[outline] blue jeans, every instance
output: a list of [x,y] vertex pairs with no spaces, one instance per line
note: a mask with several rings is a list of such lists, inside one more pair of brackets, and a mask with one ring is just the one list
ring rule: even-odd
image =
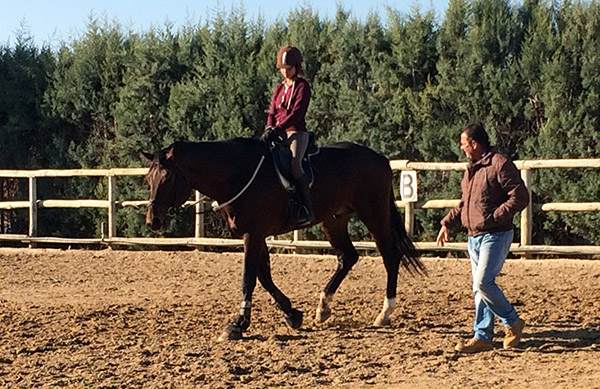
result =
[[501,271],[513,239],[513,230],[504,232],[486,233],[468,238],[468,250],[471,262],[474,301],[475,305],[474,337],[488,342],[493,340],[494,316],[498,317],[505,326],[509,326],[518,321],[519,317],[515,309],[506,298],[494,280]]

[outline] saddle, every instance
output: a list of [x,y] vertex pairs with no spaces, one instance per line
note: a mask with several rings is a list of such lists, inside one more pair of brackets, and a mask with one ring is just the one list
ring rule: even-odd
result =
[[[306,207],[302,199],[302,191],[296,188],[296,181],[293,176],[291,166],[292,155],[289,146],[289,141],[285,132],[279,130],[273,130],[266,134],[263,139],[267,144],[271,155],[276,173],[280,183],[284,189],[288,192],[288,224],[295,229],[304,225],[296,225],[298,216],[306,213]],[[314,173],[310,161],[312,156],[319,152],[318,146],[316,146],[313,133],[309,133],[309,143],[302,162],[303,171],[308,182],[308,188],[312,186],[314,179]]]
[[[291,165],[292,155],[289,146],[289,142],[286,135],[283,131],[276,131],[268,135],[265,139],[269,148],[273,161],[274,167],[280,182],[284,189],[294,196],[296,194],[295,187],[295,181],[292,174]],[[318,154],[319,149],[316,145],[314,133],[309,132],[309,142],[302,163],[303,169],[309,181],[309,187],[313,186],[314,174],[310,160],[312,156]]]

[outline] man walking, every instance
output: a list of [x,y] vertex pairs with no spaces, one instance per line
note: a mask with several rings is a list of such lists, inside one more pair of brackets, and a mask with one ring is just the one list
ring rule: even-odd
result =
[[497,285],[495,281],[503,266],[513,238],[512,216],[526,207],[529,201],[528,191],[515,165],[503,155],[496,153],[490,144],[488,135],[481,123],[474,123],[462,129],[460,137],[460,147],[470,161],[461,183],[462,194],[460,204],[449,212],[441,222],[441,227],[437,239],[438,245],[442,246],[449,240],[449,229],[460,223],[468,230],[468,251],[471,262],[473,292],[475,305],[474,336],[469,340],[456,346],[456,351],[464,353],[473,353],[491,350],[493,337],[494,317],[498,317],[507,330],[502,344],[505,349],[516,347],[520,341],[525,323]]

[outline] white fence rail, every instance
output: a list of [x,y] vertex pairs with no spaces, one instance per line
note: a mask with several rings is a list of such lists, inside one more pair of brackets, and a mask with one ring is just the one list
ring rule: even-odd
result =
[[[27,235],[13,234],[0,234],[0,240],[25,242],[30,244],[43,243],[129,245],[182,245],[198,247],[209,246],[240,247],[243,241],[237,239],[205,238],[204,233],[204,214],[200,213],[205,204],[201,202],[196,204],[195,232],[194,237],[178,238],[161,238],[119,237],[116,226],[116,214],[119,208],[148,205],[146,200],[129,200],[119,201],[117,188],[119,176],[144,176],[148,168],[118,168],[112,169],[25,170],[0,170],[0,177],[11,178],[27,178],[29,183],[29,201],[8,201],[0,202],[0,209],[20,209],[27,208],[29,212],[29,226]],[[107,236],[92,238],[68,238],[40,237],[37,233],[37,216],[39,208],[103,208],[108,210]],[[106,199],[76,199],[72,200],[38,199],[37,192],[37,179],[54,177],[106,177],[108,192]],[[521,212],[521,241],[511,246],[511,252],[523,254],[533,253],[566,255],[570,254],[593,255],[600,254],[600,246],[564,246],[532,245],[533,206],[530,200],[528,207]],[[521,175],[531,194],[533,182],[532,171],[538,169],[585,168],[600,168],[600,159],[566,159],[564,160],[533,160],[515,161],[516,166],[520,169]],[[430,199],[425,201],[410,202],[396,201],[397,206],[404,208],[406,230],[412,235],[416,209],[429,209],[450,208],[456,206],[459,200],[453,199]],[[405,160],[394,160],[389,163],[394,171],[444,171],[460,171],[466,169],[466,163],[413,162]],[[592,212],[600,210],[600,202],[555,202],[539,204],[539,210],[543,212],[553,211],[570,212]],[[325,241],[310,241],[300,239],[301,234],[295,231],[293,240],[268,239],[268,246],[296,249],[307,248],[329,248],[329,243]],[[433,242],[415,242],[416,247],[420,250],[466,250],[466,243],[449,243],[442,249]],[[355,242],[357,249],[375,249],[375,242]],[[202,196],[195,192],[196,202]]]

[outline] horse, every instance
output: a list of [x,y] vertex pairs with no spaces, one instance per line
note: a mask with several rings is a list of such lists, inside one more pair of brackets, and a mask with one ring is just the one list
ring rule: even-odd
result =
[[[269,253],[265,238],[292,231],[289,220],[288,194],[277,176],[272,157],[264,141],[254,138],[236,138],[221,141],[186,142],[179,141],[154,154],[142,153],[151,164],[145,180],[149,186],[149,203],[146,215],[146,224],[154,230],[160,229],[170,208],[181,206],[195,190],[221,204],[215,208],[222,214],[233,237],[243,237],[244,250],[241,309],[233,321],[226,326],[218,340],[240,340],[251,324],[252,297],[257,279],[275,301],[276,305],[283,313],[287,325],[293,329],[301,328],[304,313],[293,307],[291,301],[275,284],[271,275]],[[347,226],[351,216],[356,215],[365,225],[371,234],[382,257],[387,275],[387,284],[383,307],[374,322],[375,326],[388,326],[396,304],[397,279],[400,265],[412,273],[424,273],[425,269],[410,238],[405,231],[402,218],[395,206],[393,191],[393,175],[388,158],[367,147],[349,142],[342,142],[318,148],[319,152],[311,157],[314,179],[311,189],[315,219],[313,224],[319,224],[337,255],[337,268],[321,292],[315,316],[316,325],[324,322],[332,315],[331,304],[338,287],[358,260],[359,256],[349,236]]]

